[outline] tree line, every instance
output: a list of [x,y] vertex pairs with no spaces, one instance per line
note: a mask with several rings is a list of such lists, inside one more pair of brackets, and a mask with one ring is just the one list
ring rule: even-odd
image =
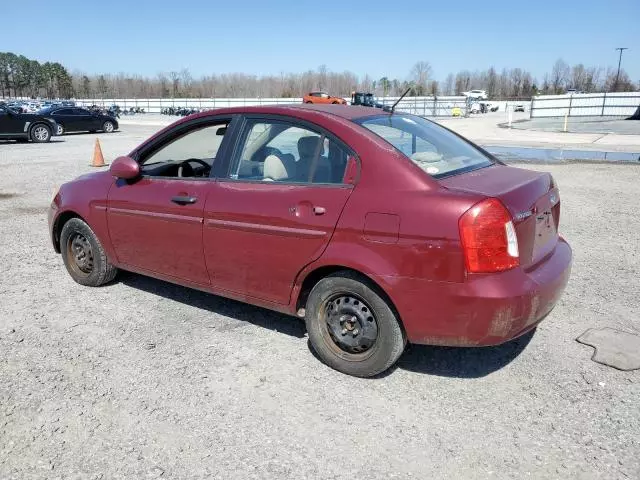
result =
[[23,56],[8,52],[0,52],[0,89],[3,97],[29,97],[68,98],[74,95],[73,79],[64,66],[56,62],[49,62],[41,63]]
[[526,69],[519,68],[503,69],[499,72],[493,67],[480,71],[463,71],[448,74],[442,82],[434,79],[432,66],[426,61],[418,61],[405,79],[385,77],[374,79],[367,75],[360,77],[351,72],[331,72],[326,65],[301,73],[282,73],[278,75],[259,76],[242,73],[215,74],[194,78],[188,69],[160,73],[153,77],[121,73],[89,75],[79,71],[70,72],[58,62],[40,62],[9,52],[0,52],[0,90],[2,97],[91,98],[233,98],[252,97],[273,98],[300,97],[311,91],[322,90],[335,95],[348,96],[353,90],[371,92],[379,96],[398,96],[410,89],[409,95],[456,95],[472,89],[485,89],[490,99],[527,98],[539,93],[544,94],[564,93],[569,87],[583,92],[640,91],[640,84],[634,84],[622,68],[616,84],[616,69],[578,64],[571,66],[559,58],[541,80],[537,79]]

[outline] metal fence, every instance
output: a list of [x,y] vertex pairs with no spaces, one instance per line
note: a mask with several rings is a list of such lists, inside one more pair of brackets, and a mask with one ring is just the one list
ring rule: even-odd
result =
[[558,117],[599,116],[624,117],[631,116],[640,105],[640,92],[613,92],[608,93],[561,95],[547,95],[534,97],[531,102],[530,117]]
[[[107,108],[113,105],[117,105],[122,109],[141,108],[148,113],[161,113],[163,109],[171,107],[176,108],[185,108],[205,110],[241,106],[269,105],[282,104],[302,104],[302,98],[173,98],[159,99],[111,98],[109,99],[79,99],[75,100],[78,105],[87,106],[96,105]],[[441,97],[406,97],[396,106],[396,111],[411,113],[423,116],[451,116],[453,107],[460,107],[464,113],[466,106],[466,98],[462,96],[443,96]],[[397,101],[399,97],[385,97],[377,99],[379,103],[390,106]],[[349,97],[344,99],[350,101]]]

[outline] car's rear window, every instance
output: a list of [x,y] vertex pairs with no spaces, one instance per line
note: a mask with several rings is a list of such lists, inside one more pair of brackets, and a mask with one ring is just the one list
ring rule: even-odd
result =
[[438,178],[476,169],[491,165],[493,161],[477,149],[451,132],[434,123],[417,116],[402,114],[393,114],[361,118],[356,122],[378,135],[404,154],[416,164],[433,177]]

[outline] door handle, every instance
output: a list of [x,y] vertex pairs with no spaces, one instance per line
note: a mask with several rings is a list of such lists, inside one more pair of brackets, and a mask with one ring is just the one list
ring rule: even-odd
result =
[[193,204],[197,202],[197,197],[185,196],[175,196],[170,200],[174,203],[181,205]]
[[312,208],[315,215],[323,215],[325,212],[326,214],[326,209],[324,207],[316,206]]

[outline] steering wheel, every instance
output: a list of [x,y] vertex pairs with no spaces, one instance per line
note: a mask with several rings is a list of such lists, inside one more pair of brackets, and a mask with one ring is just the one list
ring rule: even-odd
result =
[[[194,162],[204,166],[206,170],[210,170],[211,166],[203,160],[195,158],[191,158],[180,162],[178,169],[178,174],[177,172],[178,177],[191,176],[195,176],[195,171],[189,162]],[[184,175],[185,173],[189,173],[188,175]]]
[[277,148],[273,147],[263,146],[255,152],[251,159],[254,162],[260,162],[260,163],[264,162],[267,156],[272,155],[282,156],[282,152]]

